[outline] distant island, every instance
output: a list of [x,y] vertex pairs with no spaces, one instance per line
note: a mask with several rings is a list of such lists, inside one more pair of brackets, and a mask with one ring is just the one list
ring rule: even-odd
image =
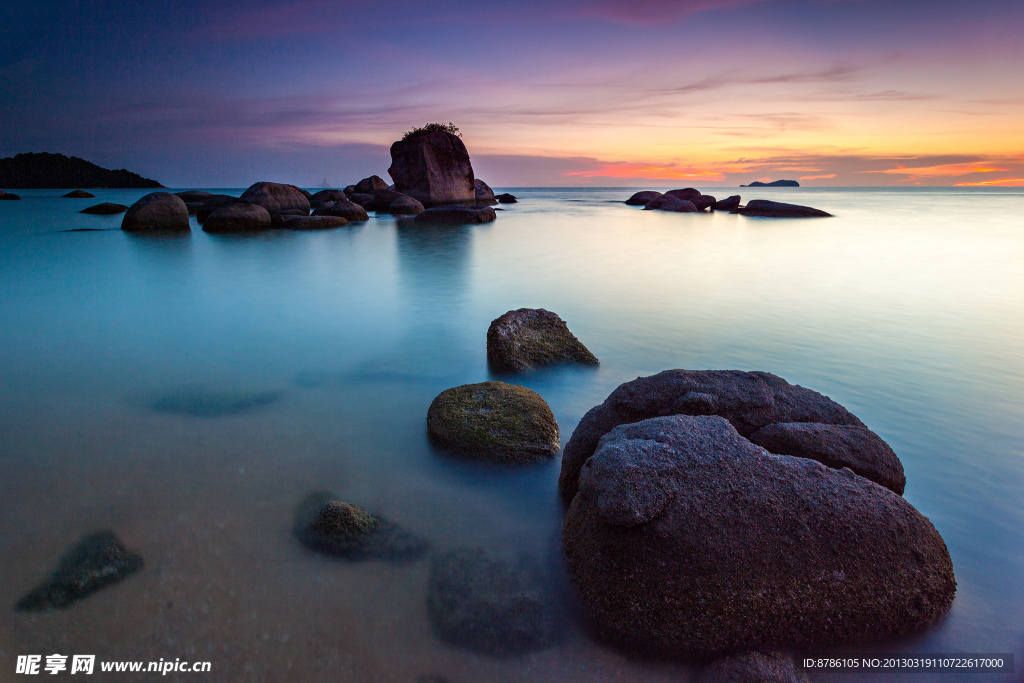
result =
[[798,187],[800,186],[798,182],[794,180],[777,180],[766,183],[758,181],[754,181],[748,185],[741,185],[738,187]]
[[0,159],[0,187],[15,189],[125,188],[163,188],[160,183],[124,169],[113,170],[105,169],[81,158],[49,153],[22,153],[13,157]]

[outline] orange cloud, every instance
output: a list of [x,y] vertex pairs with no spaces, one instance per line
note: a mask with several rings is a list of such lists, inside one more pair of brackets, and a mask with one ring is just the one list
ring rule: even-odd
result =
[[1024,179],[1020,178],[1008,178],[1004,179],[988,180],[984,181],[956,183],[954,186],[994,186],[1017,187],[1024,187]]
[[805,176],[799,177],[799,180],[829,179],[835,178],[837,174],[833,173],[831,174],[823,175],[819,175]]
[[859,173],[876,173],[931,177],[954,176],[976,173],[1005,172],[1009,169],[986,165],[980,162],[971,163],[949,164],[921,167],[907,167],[899,166],[893,169],[863,171]]

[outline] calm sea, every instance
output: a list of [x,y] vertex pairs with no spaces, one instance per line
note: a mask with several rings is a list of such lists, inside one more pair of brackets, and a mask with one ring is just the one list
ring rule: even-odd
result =
[[[186,680],[409,681],[430,673],[458,681],[682,681],[692,672],[684,664],[637,659],[596,644],[579,624],[558,551],[561,508],[556,492],[559,461],[515,470],[468,464],[434,451],[426,439],[425,414],[432,397],[449,386],[486,380],[485,335],[490,320],[515,307],[555,310],[602,362],[599,370],[564,368],[521,378],[553,407],[565,443],[582,415],[624,381],[670,368],[766,370],[827,395],[849,408],[894,448],[907,470],[906,498],[933,522],[949,546],[958,582],[957,599],[946,621],[913,639],[871,646],[873,652],[1016,653],[1017,674],[970,679],[1018,681],[1024,673],[1024,201],[1023,190],[705,189],[721,197],[731,193],[808,204],[836,214],[832,219],[790,220],[647,212],[620,203],[635,190],[512,189],[521,203],[504,207],[492,225],[426,230],[381,215],[349,227],[318,233],[271,232],[256,237],[208,236],[194,224],[191,237],[139,237],[120,232],[120,218],[79,215],[78,210],[101,200],[132,204],[144,191],[96,191],[97,200],[58,199],[56,191],[20,191],[22,202],[0,202],[0,677],[9,680],[17,654],[96,654],[100,660],[210,660],[213,672]],[[495,660],[444,644],[433,635],[426,611],[428,560],[405,565],[336,562],[307,553],[291,535],[293,509],[307,491],[324,487],[429,539],[437,550],[459,545],[528,552],[544,560],[563,596],[568,624],[561,644],[533,655]],[[17,614],[13,603],[51,571],[60,555],[85,533],[107,527],[145,557],[146,570],[63,611]],[[262,398],[254,408],[222,416],[189,415],[153,408],[210,394]],[[963,676],[930,674],[928,681],[961,681]],[[813,680],[867,680],[860,674]]]

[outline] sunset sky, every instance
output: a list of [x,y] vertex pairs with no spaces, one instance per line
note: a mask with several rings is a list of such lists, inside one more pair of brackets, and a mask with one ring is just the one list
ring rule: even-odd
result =
[[460,126],[478,176],[496,186],[733,186],[759,179],[793,178],[805,185],[1024,185],[1024,4],[1018,0],[894,0],[644,0],[556,0],[335,2],[328,0],[280,2],[16,2],[0,8],[0,94],[3,122],[0,157],[33,150],[77,155],[108,167],[126,167],[171,186],[245,186],[258,179],[340,187],[372,173],[386,176],[389,145],[408,128],[434,120]]

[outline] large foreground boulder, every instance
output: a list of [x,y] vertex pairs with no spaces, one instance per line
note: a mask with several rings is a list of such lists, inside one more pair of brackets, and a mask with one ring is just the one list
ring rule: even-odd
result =
[[42,611],[55,608],[64,608],[104,587],[118,582],[143,568],[143,557],[128,550],[111,531],[103,531],[85,537],[64,556],[50,578],[19,600],[14,609],[21,611]]
[[188,210],[183,200],[174,194],[166,192],[155,192],[146,195],[130,206],[122,220],[121,229],[129,232],[148,233],[165,233],[186,232],[190,231]]
[[294,526],[295,536],[306,546],[320,553],[352,561],[381,560],[397,563],[414,560],[423,556],[429,548],[429,543],[382,517],[372,514],[353,504],[338,500],[330,491],[313,491],[301,501],[296,511]]
[[536,563],[527,558],[513,561],[493,556],[479,548],[457,548],[434,558],[429,578],[428,611],[435,632],[443,640],[456,646],[494,656],[515,656],[542,649],[554,643],[557,631],[553,603]]
[[662,193],[654,191],[640,191],[635,193],[628,199],[624,203],[628,205],[640,206],[644,206],[656,199],[661,197]]
[[104,202],[86,208],[81,210],[79,213],[95,215],[114,215],[125,212],[129,207],[124,205],[115,203]]
[[481,206],[490,206],[499,203],[492,190],[485,182],[477,178],[475,181],[475,195],[476,205]]
[[215,210],[207,216],[202,226],[203,231],[210,233],[249,233],[269,230],[271,226],[271,217],[268,211],[262,206],[245,202],[237,202],[223,205]]
[[821,210],[806,206],[763,200],[752,200],[743,208],[738,210],[741,215],[756,217],[831,217],[831,214]]
[[451,133],[440,131],[431,131],[414,134],[393,144],[390,150],[392,163],[388,170],[394,181],[395,190],[411,196],[428,208],[448,204],[476,204],[475,179],[468,152],[462,140]]
[[[905,481],[902,464],[885,442],[842,406],[827,397],[768,373],[721,370],[694,371],[670,370],[622,384],[611,393],[604,403],[591,409],[581,420],[565,448],[559,485],[566,503],[574,497],[580,469],[594,451],[601,437],[617,425],[665,415],[718,415],[725,418],[745,437],[749,438],[770,425],[805,424],[806,428],[780,427],[762,432],[757,438],[790,454],[817,459],[832,467],[849,467],[862,476],[903,493]],[[833,430],[830,426],[850,426],[851,430]]]
[[480,207],[456,205],[440,206],[428,209],[416,216],[416,222],[440,225],[480,224],[494,221],[497,215],[492,207]]
[[773,455],[744,438],[723,417],[674,415],[621,425],[606,434],[579,474],[579,489],[564,519],[563,544],[569,572],[595,625],[605,637],[630,645],[698,656],[770,647],[797,648],[835,645],[904,636],[934,624],[948,612],[956,593],[953,567],[944,542],[931,523],[900,496],[846,469],[837,471],[810,459]]
[[498,371],[519,372],[553,364],[570,363],[589,365],[598,365],[599,361],[569,330],[565,322],[555,313],[542,309],[523,308],[507,312],[491,322],[487,332],[487,355],[490,366]]
[[481,460],[500,463],[526,463],[544,460],[557,454],[560,446],[558,427],[550,408],[538,394],[527,388],[498,381],[490,381],[482,383],[462,385],[445,390],[435,398],[428,409],[427,418],[428,435],[436,444],[451,452]]
[[241,196],[239,201],[263,206],[271,215],[300,210],[309,215],[310,206],[308,200],[298,187],[292,185],[268,182],[257,182],[248,188]]
[[330,201],[320,204],[312,213],[313,216],[336,216],[344,218],[350,222],[368,221],[368,213],[362,206],[346,198],[342,200]]

